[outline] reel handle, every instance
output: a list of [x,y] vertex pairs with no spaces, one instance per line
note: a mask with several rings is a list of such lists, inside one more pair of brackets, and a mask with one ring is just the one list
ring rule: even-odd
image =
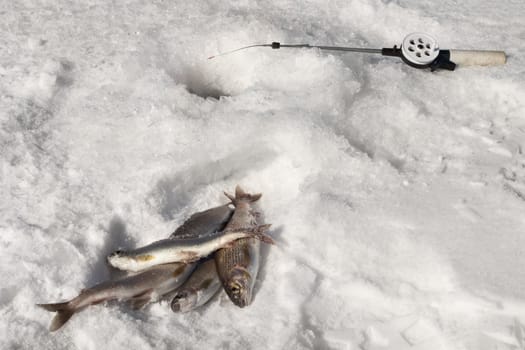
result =
[[506,59],[507,57],[504,51],[475,50],[454,50],[449,50],[450,54],[450,61],[454,62],[459,66],[491,66],[502,65],[506,63]]

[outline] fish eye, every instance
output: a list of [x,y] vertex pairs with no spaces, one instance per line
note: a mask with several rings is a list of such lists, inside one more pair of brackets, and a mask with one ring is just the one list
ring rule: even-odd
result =
[[241,292],[241,288],[239,284],[235,283],[230,286],[230,289],[233,294],[239,294]]
[[110,256],[114,257],[122,255],[123,251],[121,250],[117,250],[113,252]]

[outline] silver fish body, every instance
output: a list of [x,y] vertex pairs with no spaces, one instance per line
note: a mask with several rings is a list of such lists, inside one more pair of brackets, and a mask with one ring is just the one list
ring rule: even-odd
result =
[[[244,307],[250,304],[252,300],[254,287],[260,264],[260,242],[252,238],[244,238],[236,241],[228,247],[218,250],[214,255],[218,274],[224,289],[231,300],[234,304],[240,307]],[[257,224],[257,215],[251,206],[251,203],[257,201],[261,196],[261,194],[252,195],[244,192],[238,185],[236,188],[235,197],[226,194],[232,201],[235,207],[234,213],[230,221],[226,227],[226,230],[235,230],[244,227],[255,227]]]
[[139,309],[148,303],[158,300],[161,296],[177,288],[185,282],[194,269],[195,265],[193,264],[188,265],[179,263],[173,263],[155,266],[140,273],[114,281],[106,281],[89,288],[82,290],[78,296],[67,302],[51,304],[39,304],[37,305],[49,311],[56,311],[57,313],[52,322],[50,327],[50,331],[55,331],[64,325],[73,314],[88,306],[111,300],[120,300],[129,301],[131,305],[134,309]]
[[170,236],[170,238],[196,238],[208,235],[218,231],[222,231],[230,219],[233,213],[233,210],[229,204],[224,205],[208,209],[204,211],[195,213],[173,232]]
[[252,229],[226,230],[222,232],[218,232],[204,237],[181,239],[173,238],[160,240],[146,246],[130,251],[117,251],[108,256],[107,260],[110,265],[118,269],[135,272],[140,271],[155,265],[176,262],[182,262],[187,263],[195,261],[207,256],[213,252],[230,244],[234,241],[241,238],[254,237],[268,243],[273,243],[272,239],[263,233],[270,225],[262,225]]
[[218,277],[214,259],[209,259],[199,264],[188,280],[179,288],[175,292],[168,294],[168,299],[172,299],[171,303],[171,307],[174,312],[189,312],[207,303],[220,289],[222,285]]

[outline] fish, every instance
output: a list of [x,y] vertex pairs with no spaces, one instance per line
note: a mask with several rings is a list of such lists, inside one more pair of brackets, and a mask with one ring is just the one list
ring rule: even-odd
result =
[[[224,289],[232,302],[236,305],[242,308],[252,303],[253,291],[260,263],[260,242],[252,238],[244,238],[235,241],[228,247],[216,251],[214,255],[218,274]],[[229,222],[226,226],[225,230],[235,230],[244,227],[255,227],[257,224],[258,213],[252,208],[251,203],[255,202],[261,198],[262,194],[247,194],[241,187],[237,186],[235,190],[235,197],[225,192],[225,194],[232,202],[235,207],[233,215]]]
[[140,271],[155,265],[174,262],[181,262],[188,263],[196,261],[207,256],[217,250],[229,245],[237,239],[249,237],[253,237],[266,243],[274,244],[273,239],[264,233],[271,225],[260,225],[260,226],[248,228],[239,228],[235,230],[227,230],[209,235],[196,238],[188,238],[184,239],[170,238],[157,241],[140,248],[128,251],[118,251],[114,252],[107,257],[108,263],[112,266],[119,269],[134,272]]
[[230,207],[231,203],[227,203],[227,204],[205,210],[205,211],[195,213],[173,232],[170,236],[170,238],[195,238],[223,230],[226,225],[229,221],[233,213],[233,209]]
[[[167,294],[164,298],[171,301],[171,307],[174,312],[188,312],[197,308],[208,302],[221,288],[221,283],[218,277],[213,257],[201,262],[197,262],[198,265],[188,280],[179,288],[173,292]],[[226,225],[231,218],[233,211],[230,201],[229,203],[202,211],[193,214],[180,226],[171,234],[169,238],[196,238],[210,234],[219,231],[223,231]]]
[[211,258],[199,264],[188,280],[179,288],[175,292],[167,294],[167,300],[172,299],[171,304],[171,308],[173,312],[189,312],[205,304],[220,290],[222,285],[218,277],[214,259]]
[[177,288],[184,283],[192,272],[195,266],[193,263],[189,265],[178,263],[171,263],[156,266],[134,275],[117,280],[103,282],[82,290],[78,296],[66,302],[47,304],[38,304],[36,305],[48,311],[57,312],[50,325],[49,330],[53,332],[59,329],[76,313],[89,306],[112,300],[128,301],[133,309],[140,309],[150,302],[156,301],[163,295]]

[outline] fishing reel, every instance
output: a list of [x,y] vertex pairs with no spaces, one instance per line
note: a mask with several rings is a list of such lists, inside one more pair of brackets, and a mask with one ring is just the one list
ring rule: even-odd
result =
[[390,56],[399,57],[407,64],[415,68],[421,68],[419,69],[429,68],[433,71],[440,69],[444,69],[453,71],[456,67],[456,64],[450,60],[450,50],[440,50],[437,41],[429,35],[424,33],[411,33],[405,37],[400,48],[396,46],[392,48],[383,48],[380,53],[384,56]]

